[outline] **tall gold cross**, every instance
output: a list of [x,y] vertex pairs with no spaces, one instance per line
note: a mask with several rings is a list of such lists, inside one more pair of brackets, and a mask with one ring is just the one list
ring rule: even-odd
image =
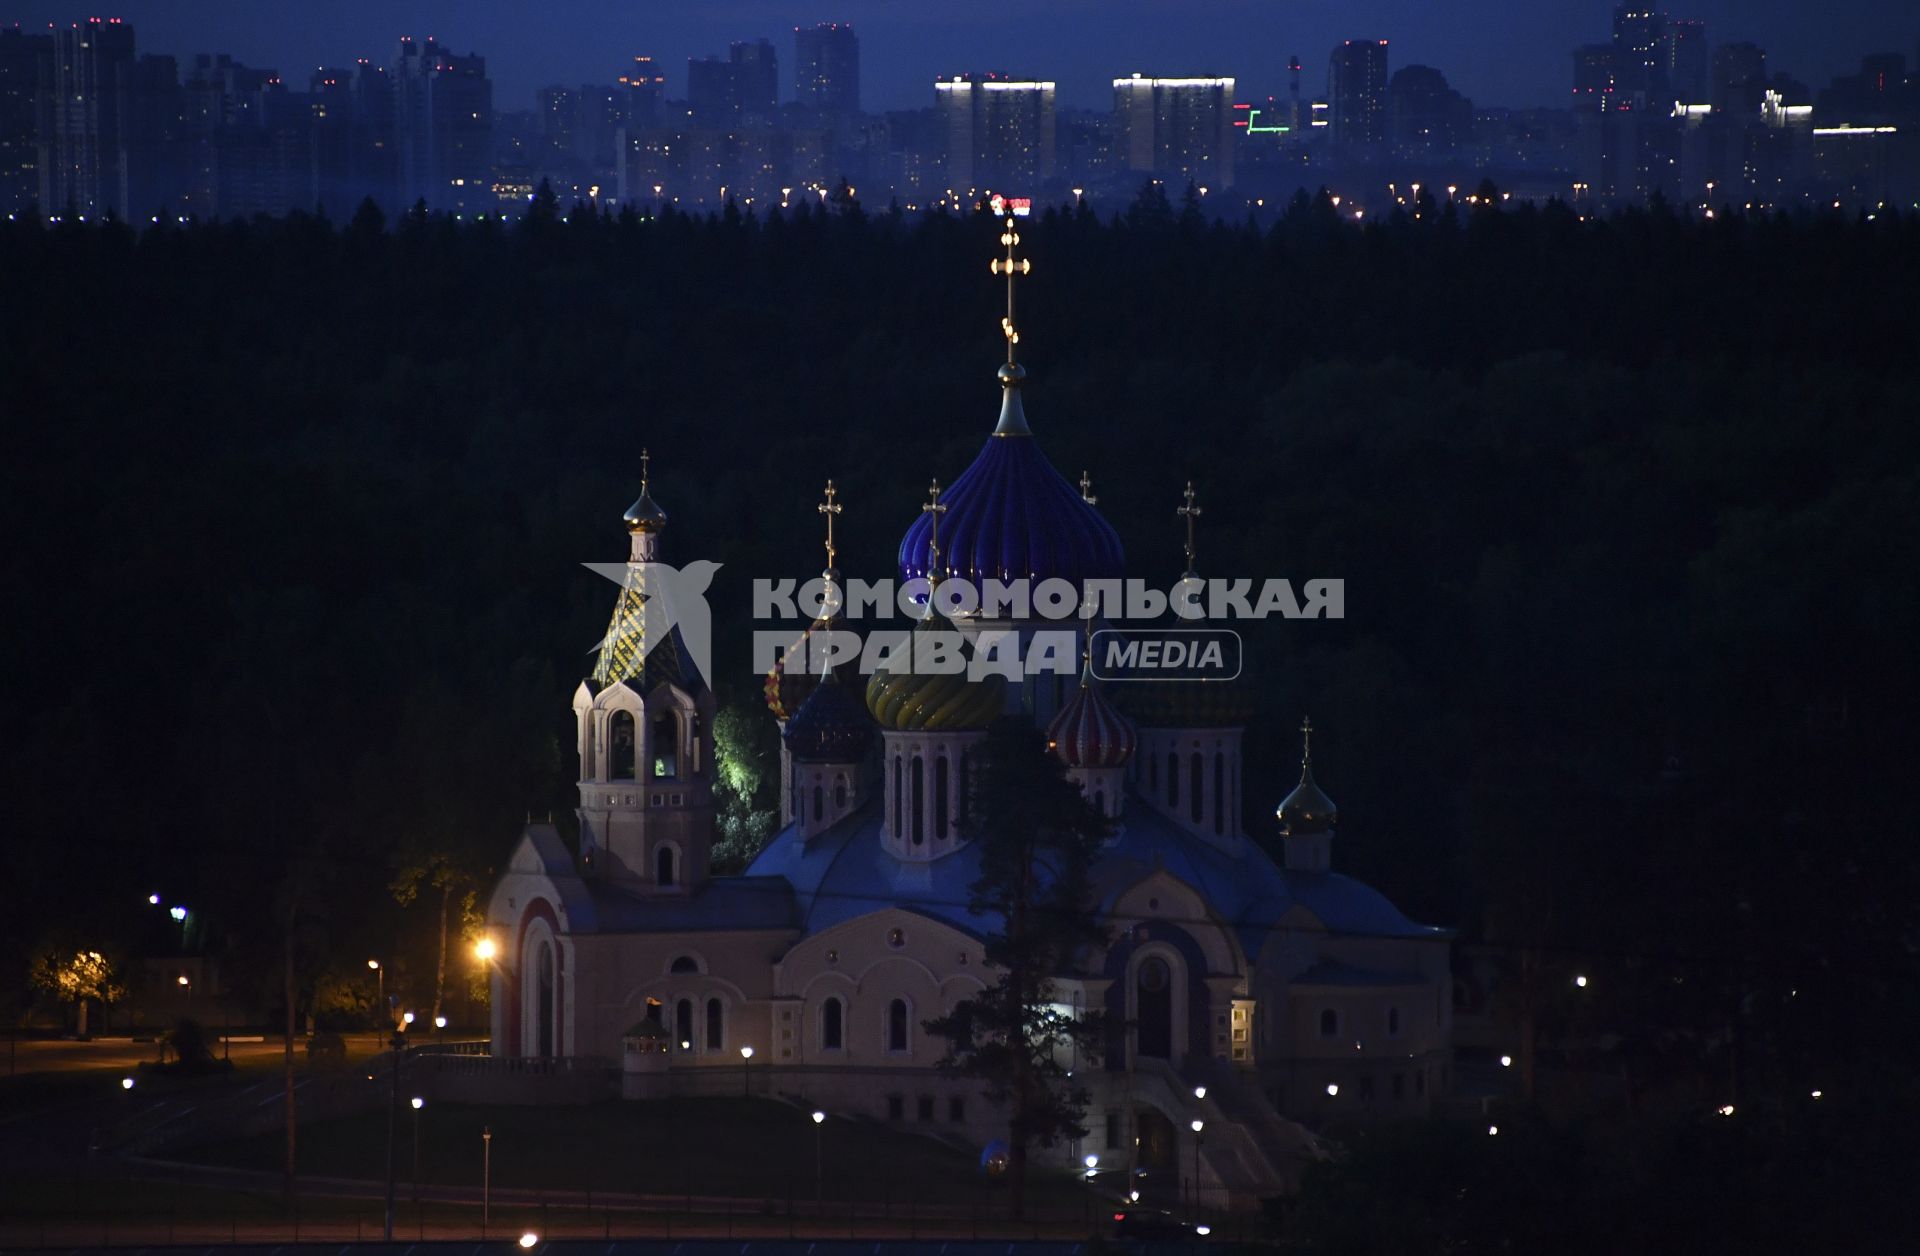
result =
[[1090,505],[1096,504],[1098,499],[1091,492],[1091,485],[1090,476],[1084,469],[1078,484],[1084,501]]
[[1303,765],[1310,761],[1310,739],[1312,728],[1310,718],[1304,718],[1300,728],[1303,735]]
[[642,477],[642,491],[644,496],[648,486],[650,467],[650,453],[648,449],[643,447],[641,458],[643,470]]
[[834,539],[834,517],[842,513],[843,507],[836,501],[837,493],[833,480],[829,479],[824,489],[825,501],[817,505],[817,511],[826,517],[827,529],[825,543],[827,559],[827,569],[831,571],[836,569],[837,552]]
[[1007,342],[1009,365],[1015,362],[1014,348],[1020,339],[1014,323],[1015,304],[1014,283],[1015,277],[1031,274],[1032,267],[1029,259],[1015,259],[1014,250],[1020,239],[1013,226],[1013,218],[1007,217],[999,242],[1006,247],[1006,257],[993,259],[991,263],[992,274],[1005,274],[1007,283],[1007,300],[1006,313],[1002,321],[1002,329]]
[[[948,507],[940,502],[941,487],[936,477],[932,482],[930,489],[930,500],[922,506],[922,512],[931,516],[931,525],[927,576],[930,591],[937,582],[940,559],[938,532],[940,516],[947,512]],[[932,603],[929,597],[929,610]]]
[[1196,494],[1193,482],[1188,481],[1183,495],[1185,504],[1175,510],[1178,516],[1185,517],[1187,526],[1186,555],[1188,567],[1186,575],[1190,577],[1197,575],[1195,521],[1203,511],[1195,503]]

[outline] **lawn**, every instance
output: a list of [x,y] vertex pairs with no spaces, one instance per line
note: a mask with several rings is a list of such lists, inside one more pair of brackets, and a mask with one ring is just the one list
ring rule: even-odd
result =
[[[907,1201],[979,1206],[1004,1193],[1002,1184],[984,1181],[973,1152],[872,1123],[831,1118],[817,1129],[806,1112],[773,1101],[740,1097],[618,1102],[572,1107],[539,1107],[432,1104],[418,1114],[420,1181],[424,1184],[479,1187],[482,1178],[484,1129],[491,1128],[492,1183],[495,1187],[663,1195],[812,1200],[818,1138],[823,1193],[826,1200]],[[368,1179],[385,1176],[386,1113],[379,1111],[300,1127],[300,1169],[303,1174]],[[281,1144],[278,1133],[177,1150],[174,1158],[243,1169],[279,1164]],[[397,1177],[404,1184],[413,1180],[415,1112],[404,1108],[396,1130]],[[1059,1174],[1033,1182],[1036,1200],[1080,1207],[1083,1187]]]

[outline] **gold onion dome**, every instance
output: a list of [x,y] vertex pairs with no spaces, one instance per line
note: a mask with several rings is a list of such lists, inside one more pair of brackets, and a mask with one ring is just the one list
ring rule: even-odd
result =
[[1322,791],[1313,778],[1310,761],[1310,721],[1303,721],[1303,752],[1300,781],[1275,810],[1284,836],[1304,836],[1331,832],[1337,821],[1338,811],[1335,803]]
[[642,454],[643,474],[640,495],[623,516],[630,532],[649,532],[663,530],[668,520],[667,514],[651,496],[649,484],[650,454],[644,449]]
[[1088,673],[1083,673],[1081,685],[1074,697],[1056,714],[1046,730],[1049,749],[1069,768],[1116,768],[1124,765],[1134,753],[1137,738],[1133,727],[1108,701]]
[[[867,708],[882,728],[894,731],[982,731],[1005,710],[1004,678],[994,673],[974,682],[964,671],[939,674],[912,671],[913,641],[904,641],[871,679],[866,690]],[[935,631],[932,617],[920,621],[915,633]]]

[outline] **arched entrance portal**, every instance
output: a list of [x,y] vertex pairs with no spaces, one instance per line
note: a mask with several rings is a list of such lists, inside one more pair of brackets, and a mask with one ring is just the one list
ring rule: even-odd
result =
[[1148,956],[1139,963],[1136,976],[1137,1053],[1141,1056],[1171,1060],[1173,1052],[1173,986],[1172,973],[1167,962],[1158,956]]
[[535,1037],[533,1054],[540,1057],[552,1057],[555,1053],[556,985],[553,946],[544,940],[536,944],[534,971],[534,1021]]

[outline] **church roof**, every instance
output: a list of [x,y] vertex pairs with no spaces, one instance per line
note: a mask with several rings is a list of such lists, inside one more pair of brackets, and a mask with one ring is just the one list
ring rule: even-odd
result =
[[[1233,929],[1249,959],[1259,954],[1268,931],[1296,906],[1305,908],[1331,932],[1359,936],[1413,939],[1449,936],[1446,930],[1413,923],[1379,891],[1341,874],[1284,871],[1259,847],[1242,842],[1239,854],[1230,855],[1187,833],[1137,797],[1092,869],[1102,911],[1109,910],[1124,891],[1160,867],[1200,893],[1213,913]],[[921,913],[977,936],[993,931],[1000,923],[995,915],[975,915],[967,910],[968,889],[980,874],[979,848],[971,843],[942,858],[926,862],[901,861],[887,852],[881,840],[882,810],[872,803],[801,845],[790,828],[779,833],[748,870],[752,878],[781,878],[792,885],[802,934],[811,934],[877,910],[896,907]]]
[[637,894],[600,881],[588,883],[601,932],[615,933],[780,930],[794,928],[798,921],[791,885],[779,877],[749,876],[713,878],[684,895]]

